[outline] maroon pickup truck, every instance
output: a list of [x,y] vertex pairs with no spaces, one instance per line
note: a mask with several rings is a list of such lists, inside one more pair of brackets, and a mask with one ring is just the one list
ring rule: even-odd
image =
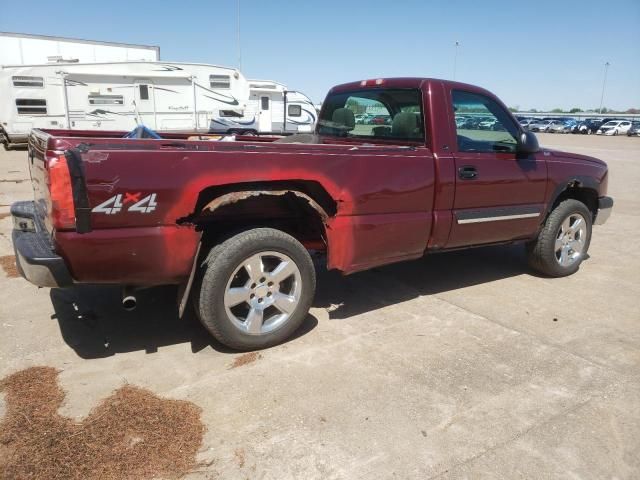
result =
[[[312,253],[326,259],[326,267],[347,274],[377,266],[421,257],[427,253],[501,243],[524,242],[532,267],[551,277],[576,273],[588,250],[593,224],[606,221],[614,202],[607,195],[607,165],[596,158],[539,148],[535,135],[522,129],[501,101],[486,90],[466,84],[426,78],[371,79],[334,87],[325,99],[315,132],[283,138],[238,137],[233,141],[215,141],[174,134],[161,139],[123,138],[123,132],[34,130],[30,136],[28,158],[36,201],[16,202],[11,209],[14,219],[13,241],[19,270],[26,279],[39,286],[66,287],[79,283],[122,284],[124,307],[134,307],[136,289],[163,284],[180,284],[180,313],[191,300],[202,323],[219,341],[239,350],[261,348],[283,341],[301,324],[313,300],[316,278]],[[478,128],[479,118],[494,120],[491,130]],[[365,120],[378,115],[391,120],[380,125]]]

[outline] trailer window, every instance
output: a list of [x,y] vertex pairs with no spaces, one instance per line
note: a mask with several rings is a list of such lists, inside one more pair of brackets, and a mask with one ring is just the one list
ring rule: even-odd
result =
[[47,105],[45,99],[16,99],[16,104],[17,110],[19,115],[47,115]]
[[243,116],[242,112],[238,112],[231,110],[220,110],[219,113],[220,117],[235,117],[242,118]]
[[140,100],[149,100],[149,92],[148,85],[139,85],[139,90]]
[[43,77],[23,76],[12,76],[13,86],[18,87],[33,87],[40,88],[44,87],[44,81]]
[[261,97],[261,109],[264,110],[269,110],[269,97]]
[[210,75],[209,77],[210,87],[214,89],[230,89],[231,79],[230,81],[230,76],[226,75]]
[[89,105],[124,105],[124,99],[122,95],[110,95],[90,94],[88,97]]
[[288,116],[293,117],[300,117],[302,114],[302,109],[300,105],[289,105],[288,108]]

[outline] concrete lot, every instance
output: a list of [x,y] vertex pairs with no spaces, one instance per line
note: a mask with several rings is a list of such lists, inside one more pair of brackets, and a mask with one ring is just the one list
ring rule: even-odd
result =
[[[200,458],[212,464],[188,478],[332,479],[523,478],[640,479],[640,195],[640,138],[540,135],[542,145],[598,156],[610,163],[610,194],[617,202],[608,224],[595,228],[589,258],[574,277],[552,280],[529,274],[521,246],[492,248],[439,255],[350,276],[321,274],[318,298],[302,332],[286,344],[262,352],[256,360],[231,369],[237,355],[212,342],[195,320],[178,321],[172,288],[156,289],[143,295],[135,312],[120,311],[118,289],[93,287],[64,290],[38,289],[20,278],[6,278],[0,270],[0,376],[37,364],[61,368],[60,381],[68,396],[61,413],[80,418],[124,381],[144,387],[162,396],[190,400],[202,408],[207,431]],[[0,213],[7,213],[11,202],[31,197],[25,152],[1,152],[0,157]],[[10,218],[0,219],[0,255],[11,254]]]

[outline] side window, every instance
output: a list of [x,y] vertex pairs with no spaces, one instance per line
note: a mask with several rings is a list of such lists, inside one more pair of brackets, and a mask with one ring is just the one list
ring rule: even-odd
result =
[[93,94],[89,94],[88,101],[90,105],[124,105],[124,97],[121,95],[107,95]]
[[261,97],[261,109],[264,110],[269,110],[269,97],[264,96],[266,97]]
[[462,91],[452,91],[453,103],[456,120],[458,151],[473,152],[516,152],[518,130],[511,118],[503,108],[492,99],[483,95]]
[[148,85],[142,85],[142,83],[139,87],[140,100],[149,100],[149,90]]
[[47,115],[47,104],[45,99],[15,99],[18,115]]
[[302,109],[300,105],[289,105],[288,108],[288,116],[293,117],[300,117],[301,115]]
[[209,76],[210,88],[215,89],[230,89],[231,80],[229,75],[219,75],[213,74]]
[[43,77],[23,76],[13,76],[12,78],[13,86],[18,87],[33,87],[40,88],[44,87],[44,81]]

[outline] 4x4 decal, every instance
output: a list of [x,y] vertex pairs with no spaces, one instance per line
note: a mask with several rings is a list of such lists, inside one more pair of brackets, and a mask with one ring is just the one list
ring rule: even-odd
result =
[[132,193],[127,192],[123,194],[118,194],[110,198],[93,208],[91,212],[98,213],[102,213],[110,215],[119,213],[123,210],[128,212],[149,213],[153,212],[157,206],[156,199],[157,193],[152,193],[141,199],[142,192]]

